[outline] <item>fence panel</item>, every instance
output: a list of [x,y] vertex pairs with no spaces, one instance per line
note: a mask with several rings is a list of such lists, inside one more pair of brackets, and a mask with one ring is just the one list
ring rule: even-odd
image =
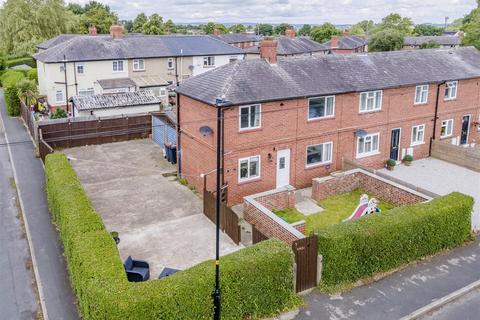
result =
[[252,226],[252,240],[253,244],[255,244],[262,241],[267,240],[269,238],[262,233],[254,226]]
[[297,240],[292,244],[292,249],[295,255],[295,259],[297,267],[296,278],[296,291],[301,292],[316,286],[317,284],[317,263],[318,259],[317,246],[318,238],[315,234],[311,236]]

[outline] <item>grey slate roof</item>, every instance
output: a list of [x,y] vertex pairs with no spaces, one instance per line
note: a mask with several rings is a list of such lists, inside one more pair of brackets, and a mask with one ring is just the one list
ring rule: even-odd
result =
[[166,36],[144,35],[127,35],[121,39],[114,39],[109,35],[89,36],[91,35],[80,35],[48,48],[47,50],[35,54],[34,58],[45,63],[55,63],[62,62],[64,58],[68,61],[89,61],[122,59],[145,58],[187,56],[219,55],[238,54],[243,54],[243,51],[224,42],[213,38],[209,36]]
[[144,91],[130,92],[126,93],[108,94],[100,94],[89,96],[75,96],[70,99],[78,111],[86,111],[100,109],[119,108],[139,106],[143,105],[160,104],[161,102],[160,98],[156,97],[149,89]]
[[75,37],[82,36],[78,34],[62,34],[55,37],[45,41],[41,43],[36,46],[38,49],[42,49],[44,50],[54,46],[58,44],[62,43]]
[[227,43],[230,44],[240,43],[245,42],[256,42],[260,41],[262,37],[257,35],[244,34],[240,33],[230,33],[228,34],[212,35],[210,36],[214,38]]
[[97,81],[102,88],[103,89],[112,89],[121,88],[136,87],[136,83],[129,78],[115,78],[113,79],[107,79],[99,80]]
[[[305,37],[301,37],[291,38],[284,36],[276,37],[277,43],[277,55],[283,55],[304,54],[308,53],[324,51],[329,50],[326,46],[310,39],[311,38]],[[259,46],[255,46],[248,48],[244,49],[246,53],[259,54]]]
[[[339,36],[338,43],[338,49],[349,49],[351,50],[367,45],[369,41],[361,37],[353,35],[346,35],[342,36]],[[331,49],[331,41],[326,41],[328,42],[322,43],[329,49]]]
[[472,47],[462,47],[453,49],[434,49],[338,55],[328,55],[278,59],[276,65],[271,65],[264,59],[240,60],[218,68],[184,81],[176,90],[179,93],[214,106],[215,98],[224,96],[233,105],[333,94],[365,91],[426,83],[433,83],[448,80],[459,80],[480,77],[480,51]]
[[454,45],[459,45],[461,41],[460,37],[456,36],[418,36],[416,37],[405,37],[404,41],[404,45],[409,46],[419,46],[423,44],[425,44],[431,41],[433,41],[439,44],[440,45],[447,45],[445,46]]

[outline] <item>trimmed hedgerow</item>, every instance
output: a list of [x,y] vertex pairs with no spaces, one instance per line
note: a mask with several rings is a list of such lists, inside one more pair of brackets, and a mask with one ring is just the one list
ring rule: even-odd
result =
[[[72,284],[78,299],[80,312],[83,319],[211,319],[213,314],[212,299],[211,295],[214,287],[214,262],[208,261],[164,279],[138,283],[128,282],[114,241],[91,204],[65,155],[56,153],[47,156],[45,166],[48,200],[54,221],[58,228],[63,244]],[[284,310],[292,308],[300,302],[293,289],[293,254],[288,246],[277,240],[269,240],[221,258],[222,319],[258,318],[275,315]]]
[[7,60],[6,64],[8,68],[11,68],[15,66],[22,65],[27,65],[33,68],[36,68],[36,61],[31,57],[21,57],[23,58],[18,58]]
[[367,216],[354,222],[342,223],[325,228],[319,233],[318,248],[319,254],[323,255],[323,266],[321,286],[328,288],[351,283],[361,278],[391,269],[412,261],[461,244],[472,238],[471,229],[471,214],[474,201],[472,197],[459,193],[452,193],[429,202],[395,208],[384,213]]
[[18,95],[17,82],[25,77],[24,73],[19,71],[11,70],[6,70],[2,75],[0,79],[0,83],[4,88],[4,94],[6,103],[7,113],[11,116],[16,116],[20,115],[20,101]]

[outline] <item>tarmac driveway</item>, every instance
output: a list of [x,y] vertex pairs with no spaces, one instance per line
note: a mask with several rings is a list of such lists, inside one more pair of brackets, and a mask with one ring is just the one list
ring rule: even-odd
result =
[[[119,232],[120,240],[119,249],[122,260],[128,256],[149,261],[151,269],[151,278],[157,278],[164,266],[182,270],[214,257],[215,249],[215,226],[203,215],[201,199],[186,187],[170,178],[166,178],[163,174],[175,171],[175,167],[163,159],[161,148],[148,139],[72,148],[64,151],[71,158],[71,162],[95,208],[102,216],[108,230]],[[221,255],[241,249],[227,236],[221,233]]]

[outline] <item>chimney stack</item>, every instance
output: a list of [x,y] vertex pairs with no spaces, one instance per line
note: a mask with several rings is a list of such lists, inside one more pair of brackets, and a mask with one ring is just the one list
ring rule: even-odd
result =
[[267,59],[270,64],[276,64],[277,58],[276,50],[277,48],[277,42],[274,37],[264,37],[260,44],[260,57],[266,59]]
[[123,26],[119,25],[112,25],[110,28],[110,35],[111,35],[113,39],[122,39],[124,35],[124,30]]
[[91,25],[88,29],[88,31],[89,35],[93,36],[97,36],[97,30],[95,25]]
[[343,36],[347,36],[351,34],[350,33],[348,29],[347,29],[343,31]]
[[215,28],[213,32],[214,35],[217,36],[221,34],[221,33],[219,29]]
[[334,49],[338,48],[339,37],[337,36],[332,36],[331,39],[331,48]]
[[290,27],[291,28],[286,29],[285,34],[285,36],[292,39],[295,38],[296,34],[295,30],[294,29]]

